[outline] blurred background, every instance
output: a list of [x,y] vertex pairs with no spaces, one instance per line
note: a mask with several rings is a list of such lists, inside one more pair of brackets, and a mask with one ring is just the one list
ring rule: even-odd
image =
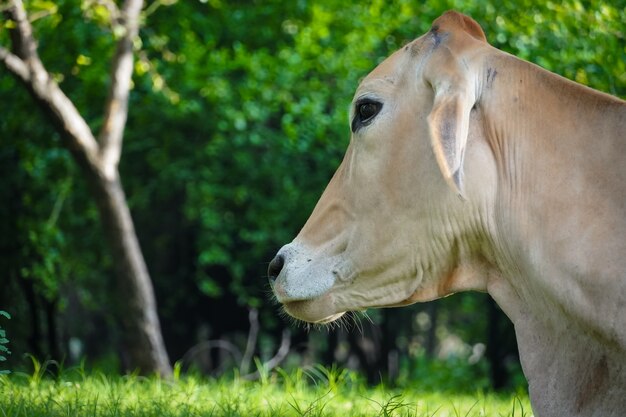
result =
[[[120,173],[155,292],[163,337],[171,364],[211,376],[231,372],[251,373],[264,364],[287,368],[317,364],[336,365],[362,371],[368,381],[474,391],[479,388],[512,389],[524,387],[512,325],[487,294],[469,293],[399,309],[372,310],[341,327],[316,328],[294,323],[283,316],[271,297],[265,271],[274,253],[297,234],[342,158],[349,139],[348,107],[359,80],[394,50],[429,30],[432,21],[448,8],[467,13],[480,23],[492,45],[578,82],[626,98],[626,2],[618,1],[383,1],[361,2],[296,0],[292,1],[149,0],[142,14]],[[113,263],[90,187],[50,121],[36,105],[26,89],[0,65],[0,309],[10,313],[11,319],[0,316],[12,353],[1,367],[15,370],[28,366],[26,354],[113,373],[131,369],[121,336],[117,306],[124,301],[115,287]],[[108,0],[35,0],[26,2],[44,64],[94,130],[100,129],[116,35]],[[0,45],[10,46],[6,22],[1,22]]]

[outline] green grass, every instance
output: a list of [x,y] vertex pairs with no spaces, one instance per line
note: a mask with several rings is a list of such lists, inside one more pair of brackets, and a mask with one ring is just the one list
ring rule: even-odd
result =
[[64,371],[59,378],[44,377],[45,371],[40,367],[31,374],[0,375],[0,417],[50,417],[54,416],[89,417],[119,417],[140,416],[181,417],[210,416],[214,417],[335,416],[349,416],[471,417],[486,416],[529,417],[533,415],[526,394],[507,396],[483,393],[457,395],[432,392],[420,392],[419,388],[390,389],[382,386],[368,389],[357,374],[347,371],[317,367],[309,370],[299,370],[289,373],[282,371],[262,375],[261,381],[247,381],[234,376],[215,379],[177,375],[171,380],[133,376],[108,376],[96,373],[86,373],[79,369]]

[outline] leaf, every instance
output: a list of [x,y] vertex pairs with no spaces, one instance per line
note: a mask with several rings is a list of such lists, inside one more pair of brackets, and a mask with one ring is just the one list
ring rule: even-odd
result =
[[0,315],[6,317],[7,319],[11,319],[11,315],[7,312],[2,310],[0,310]]
[[50,13],[56,13],[58,9],[58,7],[55,2],[51,1],[47,1],[37,0],[32,2],[31,1],[30,5],[33,9],[42,11],[46,11]]
[[82,54],[79,54],[76,60],[76,63],[79,65],[83,66],[87,66],[91,64],[92,60],[91,58]]

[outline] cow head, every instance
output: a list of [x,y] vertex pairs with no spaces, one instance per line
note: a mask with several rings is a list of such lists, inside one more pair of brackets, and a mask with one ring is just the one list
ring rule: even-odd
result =
[[[350,115],[352,136],[344,158],[304,227],[293,242],[283,247],[270,264],[268,272],[274,294],[289,315],[305,321],[319,323],[330,322],[348,311],[387,306],[396,306],[433,299],[463,289],[483,289],[484,285],[472,270],[472,265],[481,249],[482,226],[480,220],[484,190],[476,185],[481,178],[469,180],[471,168],[465,154],[466,145],[480,135],[478,123],[469,123],[480,96],[481,78],[480,51],[488,46],[481,28],[472,19],[454,12],[448,12],[434,22],[431,31],[396,52],[382,63],[361,82],[354,97]],[[492,163],[475,151],[471,165]],[[486,175],[483,168],[476,176]]]

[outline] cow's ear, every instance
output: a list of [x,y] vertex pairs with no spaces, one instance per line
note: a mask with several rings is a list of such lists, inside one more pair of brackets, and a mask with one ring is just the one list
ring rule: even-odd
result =
[[434,94],[433,106],[428,119],[431,143],[437,162],[444,177],[448,184],[462,197],[464,196],[463,181],[463,165],[465,149],[468,139],[470,112],[475,103],[475,92],[468,80],[468,74],[464,72],[462,68],[457,68],[456,62],[448,60],[437,68],[427,77],[427,82],[432,86]]

